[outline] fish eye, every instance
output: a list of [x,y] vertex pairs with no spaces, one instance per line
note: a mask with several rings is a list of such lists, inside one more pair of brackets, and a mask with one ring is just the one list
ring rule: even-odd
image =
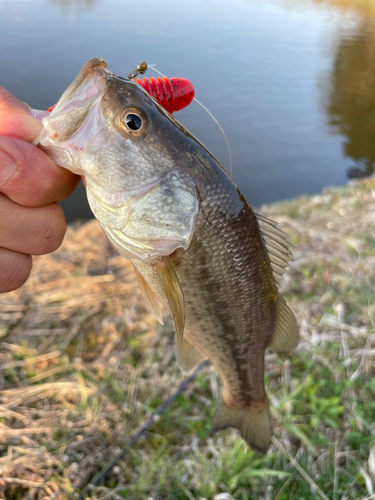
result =
[[122,130],[130,134],[135,136],[139,136],[143,135],[146,131],[148,125],[148,121],[146,116],[139,108],[130,107],[123,110],[119,118],[119,124]]

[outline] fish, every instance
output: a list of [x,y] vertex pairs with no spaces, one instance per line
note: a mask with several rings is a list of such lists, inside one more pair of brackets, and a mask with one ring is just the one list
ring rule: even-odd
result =
[[299,335],[295,317],[277,288],[291,257],[289,237],[279,229],[277,223],[255,212],[231,177],[202,143],[135,82],[112,74],[103,58],[94,58],[85,64],[77,76],[64,92],[50,115],[42,119],[43,129],[36,142],[56,163],[83,177],[90,207],[110,241],[120,254],[133,263],[142,294],[149,309],[162,321],[162,306],[168,307],[174,320],[177,361],[183,370],[188,372],[207,357],[219,373],[223,384],[222,396],[212,420],[212,432],[234,426],[253,450],[263,454],[269,447],[272,433],[268,400],[264,385],[265,353],[267,348],[284,358],[298,345]]

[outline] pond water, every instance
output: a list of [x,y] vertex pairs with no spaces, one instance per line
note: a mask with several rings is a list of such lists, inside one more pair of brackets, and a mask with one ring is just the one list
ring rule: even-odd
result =
[[[282,1],[234,0],[166,0],[159,2],[143,0],[0,0],[0,84],[35,108],[45,109],[54,104],[85,62],[93,56],[102,56],[117,75],[126,76],[142,61],[152,64],[169,77],[176,76],[188,78],[194,85],[197,97],[216,117],[225,131],[232,151],[234,179],[253,206],[299,195],[317,193],[325,186],[344,184],[349,177],[372,173],[375,160],[375,8],[372,0],[300,0]],[[176,113],[176,117],[208,147],[226,169],[229,164],[226,145],[216,123],[194,102],[186,110]],[[82,186],[64,205],[68,220],[91,217]],[[156,76],[150,70],[145,76]]]

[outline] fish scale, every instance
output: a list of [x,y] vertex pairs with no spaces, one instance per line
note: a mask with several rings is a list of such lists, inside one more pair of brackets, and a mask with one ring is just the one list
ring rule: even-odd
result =
[[97,58],[88,62],[65,92],[50,115],[43,119],[43,130],[38,139],[47,154],[60,165],[84,177],[89,202],[95,215],[114,247],[134,264],[138,281],[146,304],[158,319],[162,320],[160,302],[170,309],[175,324],[177,360],[183,370],[190,371],[204,358],[209,358],[220,374],[223,384],[222,399],[216,410],[212,424],[214,431],[234,426],[254,450],[264,453],[269,446],[271,433],[268,401],[264,386],[264,358],[267,347],[282,356],[287,356],[298,343],[299,337],[295,318],[276,288],[291,255],[287,236],[273,222],[255,213],[237,186],[209,151],[181,124],[135,83],[112,74],[103,60]]
[[[254,213],[239,193],[237,187],[209,157],[205,160],[211,171],[215,168],[220,179],[220,187],[214,183],[206,188],[204,195],[206,200],[198,217],[194,235],[190,248],[171,260],[184,291],[186,320],[185,339],[206,355],[218,369],[222,377],[227,397],[239,404],[250,406],[253,401],[264,401],[265,395],[263,384],[263,360],[264,350],[271,340],[276,316],[276,289],[271,277],[272,271]],[[155,288],[160,297],[164,296],[162,287],[158,286],[157,276],[150,278],[153,269],[152,264],[141,264],[135,263],[138,269]],[[231,217],[223,217],[223,213],[234,214],[238,209],[238,202],[242,203],[243,215],[233,224]],[[227,200],[219,206],[217,200]],[[144,269],[147,265],[151,266],[148,272]],[[246,369],[241,368],[246,360]]]

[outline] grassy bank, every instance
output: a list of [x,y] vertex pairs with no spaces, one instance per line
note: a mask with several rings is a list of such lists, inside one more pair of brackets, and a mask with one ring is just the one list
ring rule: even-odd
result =
[[[210,423],[220,392],[220,381],[213,367],[206,368],[109,475],[103,485],[94,489],[92,494],[98,499],[239,499],[330,499],[334,500],[372,498],[375,480],[375,181],[368,180],[329,190],[320,195],[262,207],[261,212],[277,221],[293,237],[295,260],[282,283],[282,289],[297,318],[301,333],[301,344],[288,362],[281,362],[273,353],[266,356],[266,379],[275,437],[267,457],[257,458],[234,432],[229,430],[211,437]],[[8,500],[59,499],[72,498],[126,444],[130,437],[174,391],[184,378],[175,362],[171,319],[166,313],[163,327],[145,310],[131,266],[111,249],[96,222],[70,227],[63,248],[51,255],[36,258],[32,277],[21,289],[0,298],[0,498]]]

